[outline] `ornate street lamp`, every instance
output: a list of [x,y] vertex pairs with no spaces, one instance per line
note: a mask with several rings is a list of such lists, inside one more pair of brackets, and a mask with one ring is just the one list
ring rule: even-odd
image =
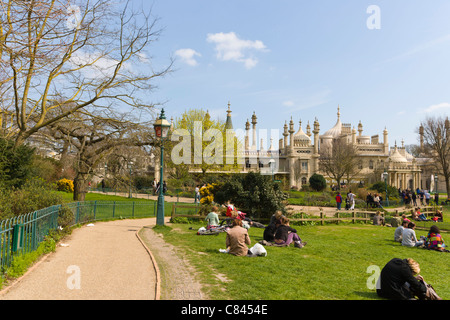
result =
[[388,172],[385,171],[383,174],[383,176],[385,183],[386,200],[386,205],[389,206],[388,190],[387,189],[387,180],[389,176]]
[[163,226],[164,224],[164,204],[163,181],[164,153],[164,140],[168,135],[170,127],[170,123],[166,120],[165,115],[164,109],[162,109],[161,114],[158,120],[156,120],[154,124],[155,136],[161,140],[161,149],[160,172],[160,181],[158,201],[157,208],[157,219],[156,224]]

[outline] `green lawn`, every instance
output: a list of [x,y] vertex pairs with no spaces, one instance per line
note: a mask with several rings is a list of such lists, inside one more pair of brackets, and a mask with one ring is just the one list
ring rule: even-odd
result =
[[[214,236],[196,236],[196,230],[203,225],[170,224],[165,228],[157,227],[158,232],[163,232],[165,240],[179,247],[183,248],[192,264],[201,272],[201,280],[205,285],[209,297],[213,299],[252,300],[264,299],[269,300],[346,300],[379,299],[375,291],[367,288],[367,280],[372,274],[367,272],[368,267],[374,265],[382,268],[391,258],[412,258],[420,263],[425,280],[432,284],[443,299],[450,299],[450,267],[448,269],[449,253],[442,253],[416,248],[406,248],[393,241],[394,229],[360,224],[329,225],[317,227],[296,227],[302,239],[309,243],[302,249],[291,247],[266,247],[269,256],[256,258],[238,257],[218,252],[220,248],[225,248],[225,233]],[[249,232],[253,245],[262,239],[263,229],[251,228]],[[231,282],[222,282],[216,275],[225,275]],[[424,231],[417,231],[417,236],[426,235]],[[450,234],[444,233],[444,239],[450,239]]]
[[[99,193],[86,193],[86,201],[140,201],[150,201],[154,202],[153,200],[141,199],[123,197],[105,194]],[[74,202],[73,199],[73,193],[62,192],[60,191],[56,191],[56,193],[60,195],[63,199],[64,202],[69,203]]]

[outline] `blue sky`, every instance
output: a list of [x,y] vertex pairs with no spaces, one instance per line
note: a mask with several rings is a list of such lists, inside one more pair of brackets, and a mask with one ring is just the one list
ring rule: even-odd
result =
[[[158,26],[164,31],[148,52],[155,67],[167,64],[170,57],[175,58],[174,72],[157,82],[158,89],[151,93],[151,101],[165,101],[164,107],[169,118],[178,116],[188,108],[208,109],[213,116],[225,119],[227,104],[231,103],[234,127],[243,129],[246,121],[256,111],[259,129],[281,129],[286,121],[293,117],[297,131],[300,119],[305,127],[308,121],[319,120],[322,134],[335,125],[338,104],[341,108],[342,121],[356,127],[361,120],[366,135],[381,135],[387,126],[391,145],[404,139],[406,144],[417,143],[416,126],[427,116],[450,116],[450,0],[421,1],[409,0],[382,1],[346,0],[322,0],[314,1],[292,0],[155,0],[145,3],[159,19]],[[372,5],[378,6],[380,20],[371,20],[375,12],[366,10]],[[367,20],[380,22],[379,29],[368,29]]]

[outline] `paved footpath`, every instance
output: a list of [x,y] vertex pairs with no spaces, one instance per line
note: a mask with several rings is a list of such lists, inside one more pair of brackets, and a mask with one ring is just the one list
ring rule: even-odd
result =
[[143,226],[155,225],[155,218],[150,219],[130,220],[121,220],[110,222],[96,222],[91,226],[86,226],[73,230],[72,234],[62,241],[58,246],[55,252],[50,254],[33,267],[17,282],[0,293],[0,300],[153,300],[159,297],[156,291],[157,274],[152,257],[136,234]]

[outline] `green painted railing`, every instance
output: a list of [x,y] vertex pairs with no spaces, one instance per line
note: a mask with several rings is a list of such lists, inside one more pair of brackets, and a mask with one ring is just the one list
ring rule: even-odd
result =
[[92,201],[88,202],[76,202],[68,204],[54,206],[9,219],[0,222],[0,266],[2,274],[12,264],[13,258],[36,250],[51,230],[56,230],[60,225],[72,226],[93,221],[105,220],[123,218],[139,218],[154,217],[156,214],[156,202],[142,201]]

